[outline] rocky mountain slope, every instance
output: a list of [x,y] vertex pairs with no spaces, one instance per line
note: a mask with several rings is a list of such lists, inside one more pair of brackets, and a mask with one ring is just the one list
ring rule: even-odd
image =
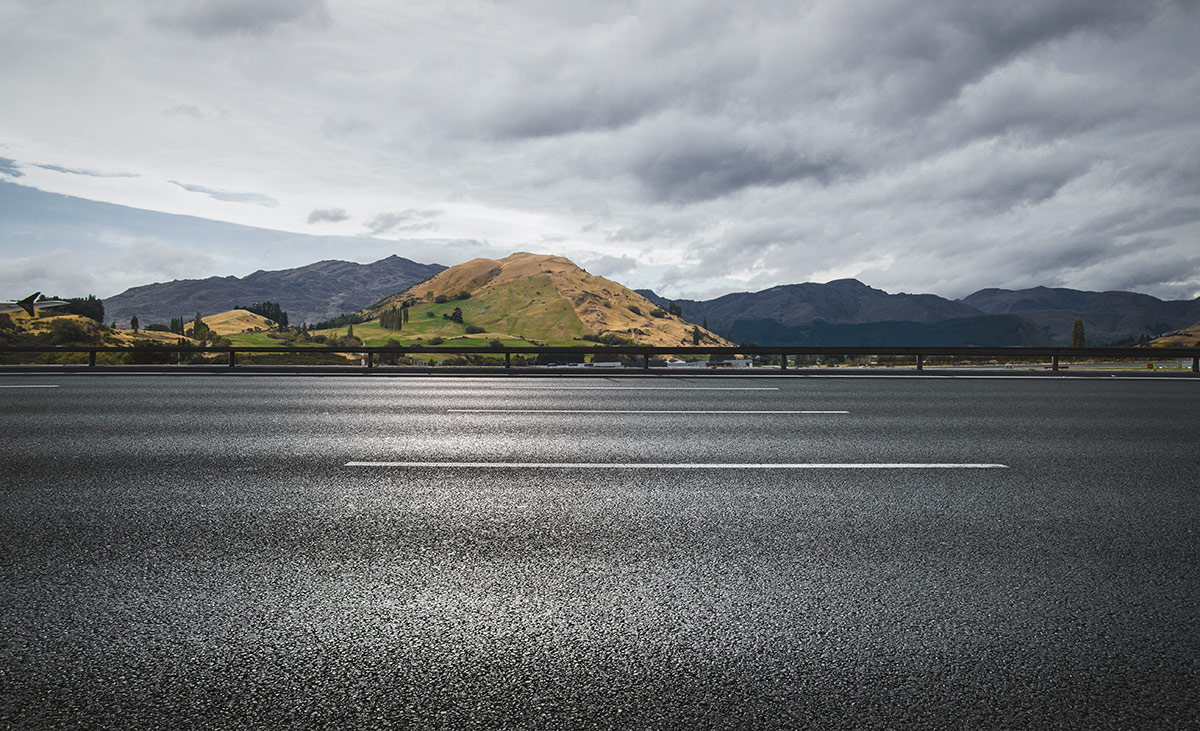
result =
[[1031,320],[1059,343],[1069,344],[1075,319],[1083,319],[1088,344],[1099,345],[1146,335],[1151,336],[1187,327],[1200,320],[1200,299],[1167,301],[1143,294],[1120,291],[1095,292],[1061,288],[1038,287],[1022,290],[984,289],[963,298],[962,302],[990,314],[1016,314]]
[[[1200,301],[1163,301],[1148,295],[1126,292],[1095,292],[1040,287],[1026,290],[985,289],[956,301],[929,294],[890,294],[849,278],[823,284],[808,283],[775,287],[757,292],[740,292],[705,301],[676,300],[686,320],[707,324],[712,330],[739,342],[753,341],[766,345],[889,345],[950,346],[1069,345],[1075,318],[1083,319],[1089,345],[1099,345],[1177,330],[1200,320]],[[646,289],[638,291],[665,308],[669,301]]]
[[442,271],[445,267],[438,264],[422,264],[394,255],[369,264],[335,260],[328,260],[293,269],[255,272],[245,277],[214,277],[192,280],[179,280],[136,287],[104,300],[106,319],[124,327],[135,314],[143,326],[153,323],[168,323],[172,317],[192,318],[197,311],[207,315],[228,311],[242,305],[265,301],[278,302],[293,324],[320,321],[343,313],[356,311],[392,293],[405,289]]
[[[1052,342],[1035,324],[1017,315],[990,316],[971,305],[928,294],[890,294],[850,278],[822,284],[810,283],[779,286],[757,292],[734,293],[706,301],[675,300],[688,322],[707,323],[710,329],[736,342],[754,342],[764,345],[857,345],[967,346],[1046,345]],[[669,301],[645,289],[639,291],[665,308]]]

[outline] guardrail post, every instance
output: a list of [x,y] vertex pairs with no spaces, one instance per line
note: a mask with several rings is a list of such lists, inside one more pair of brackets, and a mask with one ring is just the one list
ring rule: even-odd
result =
[[781,356],[781,370],[786,370],[788,366],[787,361],[787,353],[783,353]]
[[924,356],[920,354],[916,354],[916,371],[922,371],[924,362]]
[[510,370],[511,366],[511,353],[507,352],[503,355],[505,355],[505,368]]
[[229,352],[228,367],[233,368],[236,366],[236,351],[231,349]]
[[1200,356],[1192,357],[1192,373],[1200,373]]
[[1059,371],[1059,355],[1052,355],[1052,371]]
[[643,362],[642,366],[643,370],[649,370],[649,362],[650,356],[647,352],[647,354],[643,354]]
[[373,368],[373,352],[366,352],[366,366],[368,369]]
[[88,366],[91,367],[96,367],[96,363],[97,359],[95,350],[89,351]]

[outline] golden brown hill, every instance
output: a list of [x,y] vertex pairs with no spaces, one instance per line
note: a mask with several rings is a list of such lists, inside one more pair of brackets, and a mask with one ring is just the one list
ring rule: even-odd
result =
[[663,311],[644,297],[616,282],[588,273],[564,257],[526,253],[516,253],[500,260],[476,259],[450,268],[408,290],[387,298],[366,311],[372,315],[412,297],[419,302],[433,302],[439,295],[454,299],[465,292],[474,300],[505,302],[510,308],[514,294],[523,293],[522,317],[513,319],[506,329],[514,335],[540,336],[521,332],[522,321],[538,320],[536,314],[529,311],[531,307],[548,312],[557,311],[577,317],[584,333],[599,336],[611,334],[643,344],[663,347],[694,344],[693,332],[698,331],[701,345],[726,345],[730,343],[710,332]]
[[270,330],[276,327],[275,323],[260,315],[241,309],[237,309],[203,317],[203,321],[215,335],[223,336],[245,332],[264,331]]
[[197,342],[174,333],[140,330],[136,333],[128,329],[113,329],[105,328],[90,318],[72,314],[54,314],[50,312],[40,312],[37,317],[32,318],[22,313],[15,313],[10,316],[13,323],[20,331],[35,335],[53,332],[58,322],[66,321],[78,325],[78,332],[82,335],[77,344],[97,344],[117,346],[131,344],[136,340],[176,344],[182,341],[193,346]]
[[1191,347],[1200,346],[1200,323],[1196,323],[1186,328],[1168,333],[1152,340],[1150,346],[1169,347]]

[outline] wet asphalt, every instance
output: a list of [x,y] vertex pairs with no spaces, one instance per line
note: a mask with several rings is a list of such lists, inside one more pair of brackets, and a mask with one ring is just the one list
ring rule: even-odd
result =
[[[811,728],[1180,729],[1200,727],[1200,382],[1193,379],[680,378],[604,379],[105,376],[0,376],[0,728]],[[472,462],[655,464],[1004,464],[992,469],[748,469],[471,467]],[[347,467],[348,462],[433,462],[441,466]],[[801,410],[847,411],[843,414],[782,414]]]

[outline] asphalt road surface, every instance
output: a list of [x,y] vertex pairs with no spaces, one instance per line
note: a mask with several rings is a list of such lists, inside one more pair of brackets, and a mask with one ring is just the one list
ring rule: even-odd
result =
[[0,728],[814,728],[1193,729],[1200,726],[1200,380],[925,378],[407,378],[100,375],[0,377]]

